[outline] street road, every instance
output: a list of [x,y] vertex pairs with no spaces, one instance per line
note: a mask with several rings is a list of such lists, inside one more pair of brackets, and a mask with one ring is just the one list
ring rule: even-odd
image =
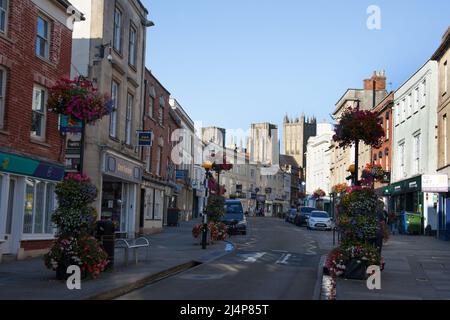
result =
[[318,269],[321,256],[327,253],[332,244],[332,232],[320,231],[311,231],[287,223],[280,219],[271,218],[251,217],[249,221],[249,228],[247,236],[233,236],[230,240],[237,244],[236,250],[220,259],[201,265],[185,272],[150,285],[125,295],[119,299],[183,300],[305,300],[314,299],[314,292],[318,282]]

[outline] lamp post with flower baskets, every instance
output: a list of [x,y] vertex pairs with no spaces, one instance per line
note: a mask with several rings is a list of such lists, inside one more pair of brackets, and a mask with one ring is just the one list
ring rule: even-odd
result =
[[101,94],[94,86],[92,82],[81,76],[74,80],[60,79],[49,91],[49,97],[47,103],[47,107],[49,111],[56,113],[67,119],[67,128],[63,128],[67,132],[79,132],[81,127],[80,164],[78,172],[83,173],[84,151],[84,142],[86,125],[92,125],[105,116],[110,114],[113,110],[113,102],[108,94]]

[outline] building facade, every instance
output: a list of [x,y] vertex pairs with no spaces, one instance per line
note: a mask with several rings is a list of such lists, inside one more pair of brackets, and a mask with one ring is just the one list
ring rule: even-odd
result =
[[279,154],[280,156],[278,133],[278,128],[276,125],[268,123],[261,123],[259,124],[251,124],[251,131],[249,141],[249,146],[250,158],[251,162],[260,164],[264,166],[279,166]]
[[317,135],[308,139],[308,150],[306,156],[307,160],[306,161],[307,166],[306,169],[306,193],[312,195],[316,190],[321,189],[329,195],[331,191],[330,170],[331,161],[330,156],[331,156],[330,152],[326,152],[330,149],[332,138],[334,134],[333,125],[326,123],[319,123],[317,126]]
[[317,122],[315,118],[306,118],[303,113],[300,118],[290,119],[287,115],[284,119],[283,124],[283,148],[282,150],[283,154],[288,155],[293,157],[297,163],[297,166],[301,168],[301,178],[304,182],[306,175],[307,160],[305,154],[307,151],[307,144],[309,138],[316,135],[317,131]]
[[[359,106],[360,110],[371,110],[386,97],[386,79],[384,71],[380,72],[374,72],[373,76],[369,79],[364,80],[364,89],[348,89],[336,104],[335,110],[333,113],[333,119],[338,122],[342,114],[349,109],[355,109]],[[331,171],[331,187],[344,183],[352,183],[346,179],[350,174],[348,171],[350,165],[355,164],[355,147],[342,149],[336,142],[332,142]],[[360,142],[358,155],[359,165],[359,179],[361,176],[362,171],[366,165],[371,162],[371,148]]]
[[36,0],[19,0],[15,1],[2,1],[0,20],[0,250],[0,261],[3,253],[20,259],[45,253],[51,245],[54,238],[54,228],[50,218],[56,205],[55,186],[64,176],[64,136],[59,132],[57,115],[48,111],[46,104],[50,88],[59,80],[70,76],[70,71],[72,40],[72,25],[67,23],[69,16],[66,11],[72,6],[68,1]]
[[[442,37],[442,43],[431,59],[438,62],[439,83],[438,119],[438,174],[447,176],[448,184],[446,185],[450,186],[450,162],[449,157],[450,151],[449,146],[450,128],[448,120],[448,116],[450,116],[450,73],[448,65],[450,58],[450,26]],[[440,236],[450,241],[450,196],[449,192],[450,188],[447,188],[447,190],[441,191],[439,198],[439,207],[438,228]]]
[[421,234],[424,232],[425,227],[430,226],[432,230],[437,230],[437,194],[424,192],[422,187],[424,175],[435,175],[437,168],[437,139],[436,135],[438,98],[438,69],[437,62],[430,60],[422,67],[394,93],[392,150],[392,174],[391,185],[385,189],[385,194],[390,196],[389,209],[399,215],[405,211],[411,213],[420,214],[422,222]]
[[390,182],[390,175],[392,168],[392,150],[393,120],[392,109],[394,102],[394,93],[392,92],[377,105],[373,111],[377,113],[383,127],[385,134],[383,138],[382,145],[378,148],[372,148],[372,164],[376,164],[381,166],[385,173],[384,179],[380,181],[376,181],[374,187],[380,194],[381,188],[387,186]]
[[133,237],[140,231],[140,207],[141,187],[144,164],[141,155],[141,149],[137,147],[137,131],[143,129],[146,29],[153,24],[147,20],[148,11],[139,0],[117,0],[113,3],[103,0],[74,0],[73,4],[86,14],[86,22],[74,30],[72,72],[73,77],[82,76],[91,80],[100,92],[109,94],[113,102],[114,111],[94,125],[86,127],[82,168],[99,190],[99,195],[94,205],[101,219],[112,219],[116,225],[116,230],[124,236]]
[[180,128],[181,122],[172,111],[169,103],[170,97],[170,93],[157,79],[150,71],[146,68],[144,86],[144,111],[143,115],[144,131],[152,131],[153,141],[151,147],[144,147],[142,150],[142,160],[145,164],[143,174],[143,182],[141,190],[140,223],[140,229],[143,234],[154,233],[162,230],[168,209],[173,202],[171,200],[176,191],[175,184],[175,166],[171,158],[173,145],[172,140],[172,135],[175,130]]
[[300,205],[299,200],[299,196],[302,189],[300,177],[301,177],[301,170],[293,156],[284,155],[280,155],[280,164],[281,170],[290,175],[291,179],[290,199],[290,203],[291,207],[296,207]]
[[176,181],[180,188],[180,193],[177,200],[177,208],[180,209],[181,219],[185,221],[191,220],[193,216],[193,206],[194,202],[199,202],[196,198],[196,189],[195,191],[192,184],[194,175],[194,150],[196,138],[194,123],[183,108],[176,99],[170,98],[170,106],[180,120],[180,129],[175,131],[171,139],[176,143],[176,145],[172,155],[172,159],[176,165]]

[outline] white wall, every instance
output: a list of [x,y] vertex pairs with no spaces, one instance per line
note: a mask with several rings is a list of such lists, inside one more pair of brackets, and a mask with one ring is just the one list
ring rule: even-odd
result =
[[328,194],[330,191],[330,179],[331,153],[326,151],[330,149],[333,133],[333,127],[331,124],[323,123],[318,125],[318,135],[309,139],[308,142],[307,151],[306,186],[306,192],[311,195],[316,190],[320,188]]
[[[437,62],[433,61],[429,61],[403,85],[395,92],[394,97],[393,120],[392,163],[392,181],[393,183],[422,174],[435,174],[437,169],[437,142],[436,135],[438,94],[437,79],[438,81]],[[413,168],[414,164],[414,136],[420,132],[420,167],[417,171]],[[400,163],[399,144],[404,141],[405,145],[405,174],[401,175],[399,168]],[[419,88],[419,104],[413,101],[412,111],[409,115],[408,108],[408,99],[410,93],[413,100],[415,100],[414,95],[415,88]],[[426,81],[426,97],[423,96],[423,81]],[[404,107],[401,106],[404,100]]]

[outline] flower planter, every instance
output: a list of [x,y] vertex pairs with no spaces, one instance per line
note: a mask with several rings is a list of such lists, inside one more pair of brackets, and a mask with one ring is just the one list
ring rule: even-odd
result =
[[367,266],[365,262],[361,260],[355,259],[351,259],[346,268],[344,275],[344,278],[348,279],[359,280],[367,280],[368,277],[367,272]]

